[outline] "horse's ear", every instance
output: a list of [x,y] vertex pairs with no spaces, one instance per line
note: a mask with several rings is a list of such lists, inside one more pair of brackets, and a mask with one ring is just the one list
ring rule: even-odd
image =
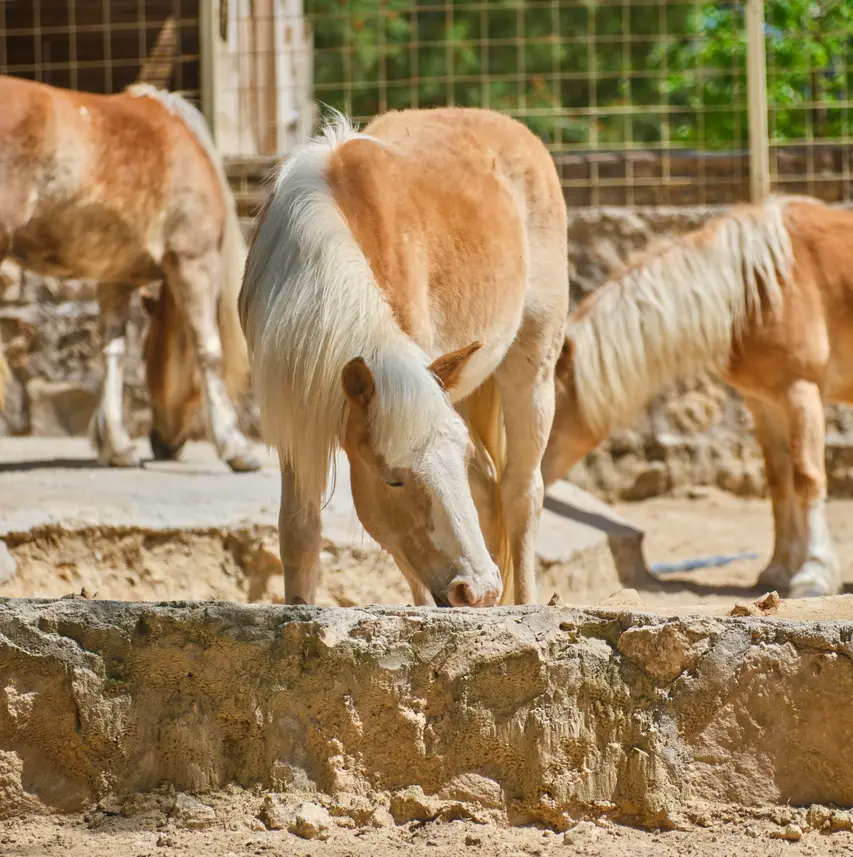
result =
[[482,343],[475,342],[467,346],[439,357],[428,368],[436,378],[443,389],[449,391],[458,383],[468,359],[482,347]]
[[363,358],[358,357],[351,360],[343,369],[341,379],[344,392],[351,404],[363,410],[367,408],[375,393],[375,383],[373,375]]

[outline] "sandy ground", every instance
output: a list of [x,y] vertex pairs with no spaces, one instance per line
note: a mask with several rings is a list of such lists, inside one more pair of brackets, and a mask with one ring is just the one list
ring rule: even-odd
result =
[[[601,857],[674,857],[688,854],[692,857],[778,857],[782,855],[847,856],[853,853],[853,835],[849,832],[821,833],[787,825],[777,812],[758,817],[725,813],[684,831],[643,831],[605,821],[582,821],[566,833],[532,828],[505,828],[465,821],[418,823],[378,828],[343,829],[334,825],[325,833],[327,840],[307,840],[283,830],[270,830],[257,818],[261,798],[215,795],[202,799],[215,810],[215,821],[203,829],[186,829],[157,814],[128,818],[91,813],[80,817],[35,819],[0,823],[0,853],[5,857],[384,857],[388,855],[428,855],[432,857],[456,857],[463,854],[490,857],[536,857],[572,853]],[[786,836],[801,837],[796,841],[787,841]]]
[[[786,854],[853,855],[853,834],[805,832],[799,842],[780,839],[785,827],[773,819],[730,815],[684,831],[653,833],[605,823],[600,827],[589,822],[569,835],[533,829],[500,829],[464,821],[356,830],[333,828],[327,841],[306,841],[284,831],[269,831],[257,819],[258,796],[220,794],[203,798],[216,809],[216,822],[205,829],[184,829],[162,816],[126,818],[116,815],[29,818],[0,822],[0,857],[250,857],[309,857],[379,857],[386,854],[436,855],[481,854],[491,857],[573,852],[604,857],[741,854],[745,857]],[[276,566],[275,503],[263,498],[229,495],[235,519],[228,529],[205,522],[192,532],[137,532],[119,529],[108,519],[75,535],[64,531],[58,520],[29,542],[9,543],[19,562],[19,576],[0,586],[0,596],[64,596],[83,587],[98,597],[131,600],[222,599],[241,601],[280,601],[282,583]],[[737,561],[726,567],[668,576],[664,584],[632,595],[618,594],[608,600],[665,611],[727,613],[736,603],[752,600],[761,593],[752,586],[771,549],[772,531],[769,502],[739,499],[715,490],[700,489],[680,496],[615,507],[617,512],[646,531],[646,555],[649,563],[744,552],[757,553],[757,559]],[[408,604],[408,589],[388,557],[351,547],[324,550],[321,604]],[[600,569],[601,551],[568,566],[541,564],[538,595],[544,603],[556,592],[565,604],[599,604],[620,589],[617,580]],[[853,500],[830,501],[829,520],[848,587],[853,583]],[[803,618],[853,618],[853,597],[805,606]],[[19,465],[0,467],[0,493],[6,476],[22,477]],[[39,498],[35,482],[28,502],[37,509]],[[276,474],[265,476],[275,494]],[[71,505],[92,499],[68,497]],[[156,485],[145,489],[156,499]],[[93,485],[102,477],[94,470]],[[81,466],[72,460],[69,471]]]

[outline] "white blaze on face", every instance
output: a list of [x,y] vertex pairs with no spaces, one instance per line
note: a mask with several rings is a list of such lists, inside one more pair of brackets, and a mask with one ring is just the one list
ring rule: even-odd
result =
[[[478,515],[471,493],[467,476],[466,455],[468,443],[467,428],[459,415],[452,411],[452,417],[421,456],[413,471],[428,491],[431,502],[431,518],[430,539],[436,550],[454,566],[452,578],[463,580],[471,586],[475,593],[479,590],[480,597],[500,580],[500,575],[488,551],[480,528]],[[450,574],[446,584],[452,582]]]

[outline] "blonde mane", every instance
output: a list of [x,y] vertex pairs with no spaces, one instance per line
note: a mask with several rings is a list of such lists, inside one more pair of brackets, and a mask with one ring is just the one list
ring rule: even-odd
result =
[[681,238],[664,240],[637,256],[583,303],[570,317],[566,334],[574,343],[574,377],[579,405],[591,430],[604,433],[616,420],[629,417],[666,384],[708,368],[720,369],[730,357],[732,346],[752,321],[762,322],[765,312],[776,313],[782,301],[782,288],[790,283],[793,271],[793,249],[784,220],[785,198],[774,198],[760,206],[743,206],[709,222],[706,226]]
[[280,460],[293,470],[297,491],[306,502],[322,496],[346,416],[346,401],[341,384],[342,369],[353,357],[364,357],[375,377],[377,406],[371,409],[373,443],[392,467],[422,447],[452,413],[449,401],[428,370],[429,358],[399,327],[363,253],[336,204],[326,178],[326,164],[333,150],[356,138],[373,139],[359,133],[342,114],[334,114],[317,137],[295,150],[282,166],[254,235],[240,297],[240,313],[249,346],[251,368],[264,438],[278,449]]

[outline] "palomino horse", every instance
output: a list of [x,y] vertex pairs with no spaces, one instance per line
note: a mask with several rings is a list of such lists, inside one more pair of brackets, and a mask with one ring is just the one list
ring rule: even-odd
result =
[[825,518],[824,401],[853,403],[853,280],[847,255],[853,236],[853,214],[803,197],[780,197],[759,206],[742,206],[677,240],[664,241],[638,257],[583,302],[570,317],[564,347],[557,367],[557,404],[553,430],[543,464],[544,481],[549,485],[665,384],[703,369],[713,369],[744,396],[754,418],[756,435],[763,452],[773,507],[775,543],[772,559],[760,578],[760,585],[788,589],[792,597],[834,594],[841,590],[839,567]]
[[[540,466],[554,414],[554,367],[561,346],[568,302],[566,214],[560,184],[551,158],[541,141],[520,123],[490,111],[450,108],[385,114],[372,122],[361,135],[340,116],[284,163],[260,217],[250,248],[240,305],[265,438],[278,448],[282,472],[280,537],[287,603],[314,601],[320,540],[320,508],[334,450],[341,444],[348,455],[356,513],[368,532],[393,556],[412,587],[416,604],[489,606],[504,596],[522,603],[535,601],[534,540],[544,495]],[[486,466],[499,501],[500,538],[486,545],[465,468]]]
[[[92,434],[101,460],[115,466],[136,465],[136,454],[122,419],[123,361],[132,289],[163,278],[165,297],[154,311],[146,347],[146,364],[153,411],[152,446],[156,458],[174,458],[184,443],[198,398],[196,366],[170,357],[169,343],[186,329],[197,361],[209,430],[221,457],[237,472],[260,467],[238,425],[232,398],[244,388],[248,367],[244,340],[237,315],[237,298],[245,257],[245,244],[227,179],[201,114],[182,97],[139,84],[113,97],[68,91],[16,78],[0,77],[0,260],[7,256],[40,274],[98,280],[105,373],[99,405],[92,421]],[[180,330],[167,328],[165,313],[171,301],[180,311],[170,316]]]

